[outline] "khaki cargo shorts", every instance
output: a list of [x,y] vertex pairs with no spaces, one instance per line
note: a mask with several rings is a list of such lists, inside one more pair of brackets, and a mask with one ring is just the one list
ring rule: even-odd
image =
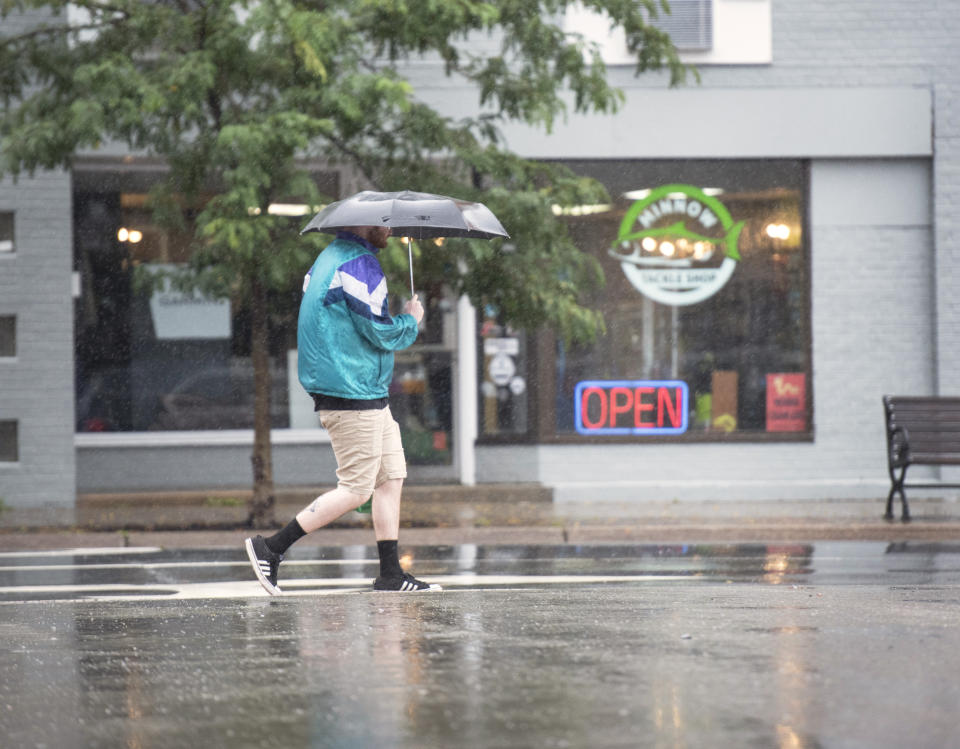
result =
[[320,423],[328,431],[337,463],[338,486],[365,497],[372,495],[374,489],[388,480],[406,478],[407,473],[399,426],[393,418],[389,406],[379,410],[322,410],[318,412]]

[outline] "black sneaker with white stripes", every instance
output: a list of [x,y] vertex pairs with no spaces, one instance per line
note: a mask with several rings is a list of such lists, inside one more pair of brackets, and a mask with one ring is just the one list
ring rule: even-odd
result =
[[404,573],[402,577],[377,577],[374,583],[374,591],[380,591],[405,592],[436,592],[442,590],[441,586],[434,584],[430,584],[417,579],[408,573]]
[[278,567],[284,556],[275,553],[268,548],[262,536],[258,535],[245,540],[246,551],[258,580],[270,595],[277,595],[282,592],[277,583]]

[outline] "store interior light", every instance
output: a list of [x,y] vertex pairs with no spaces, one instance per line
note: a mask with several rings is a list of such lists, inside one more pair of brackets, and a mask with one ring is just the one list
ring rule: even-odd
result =
[[[627,191],[622,193],[622,197],[629,200],[641,200],[646,198],[651,194],[652,190],[646,188]],[[724,193],[724,189],[717,187],[702,187],[702,192],[709,196],[715,196]],[[683,193],[670,193],[667,197],[673,198],[684,197],[690,197]]]
[[311,212],[311,206],[304,204],[278,203],[271,203],[268,207],[268,213],[272,215],[295,217],[307,215]]
[[785,240],[789,238],[791,233],[790,227],[788,225],[780,223],[770,223],[765,227],[765,231],[768,236],[775,239]]
[[117,232],[117,239],[121,242],[127,242],[135,244],[143,240],[143,235],[141,231],[134,229],[128,229],[125,227],[120,227]]
[[649,259],[649,255],[659,255],[661,259],[705,262],[710,260],[714,254],[716,248],[714,242],[702,241],[692,241],[688,238],[682,237],[667,239],[659,239],[649,236],[641,238],[638,249],[636,244],[626,242],[622,243],[622,249],[626,252],[632,249],[634,257],[640,250],[648,254],[647,258],[636,260],[642,263],[658,259],[655,257]]
[[[310,206],[306,204],[280,203],[270,203],[267,209],[267,213],[271,215],[290,217],[299,217],[318,212],[324,206]],[[262,209],[258,206],[252,206],[247,209],[248,214],[252,216],[258,216],[262,214]]]
[[564,206],[555,203],[552,207],[552,211],[555,216],[584,216],[607,212],[611,211],[613,207],[611,204],[591,204]]

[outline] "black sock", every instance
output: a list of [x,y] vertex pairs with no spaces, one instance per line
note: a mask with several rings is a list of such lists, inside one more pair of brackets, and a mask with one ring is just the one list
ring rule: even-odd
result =
[[398,540],[383,540],[377,542],[378,551],[380,562],[380,576],[386,578],[395,578],[403,576],[403,572],[399,562],[398,553]]
[[275,534],[265,539],[266,546],[272,551],[277,554],[283,554],[295,542],[307,534],[294,517],[285,527]]

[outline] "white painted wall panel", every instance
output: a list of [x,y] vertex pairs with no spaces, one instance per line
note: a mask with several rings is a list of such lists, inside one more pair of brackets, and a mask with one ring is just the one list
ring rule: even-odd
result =
[[931,203],[931,161],[926,159],[860,160],[844,160],[814,161],[811,170],[811,181],[814,187],[811,196],[811,214],[813,222],[819,226],[849,226],[866,225],[889,226],[929,226],[932,220]]

